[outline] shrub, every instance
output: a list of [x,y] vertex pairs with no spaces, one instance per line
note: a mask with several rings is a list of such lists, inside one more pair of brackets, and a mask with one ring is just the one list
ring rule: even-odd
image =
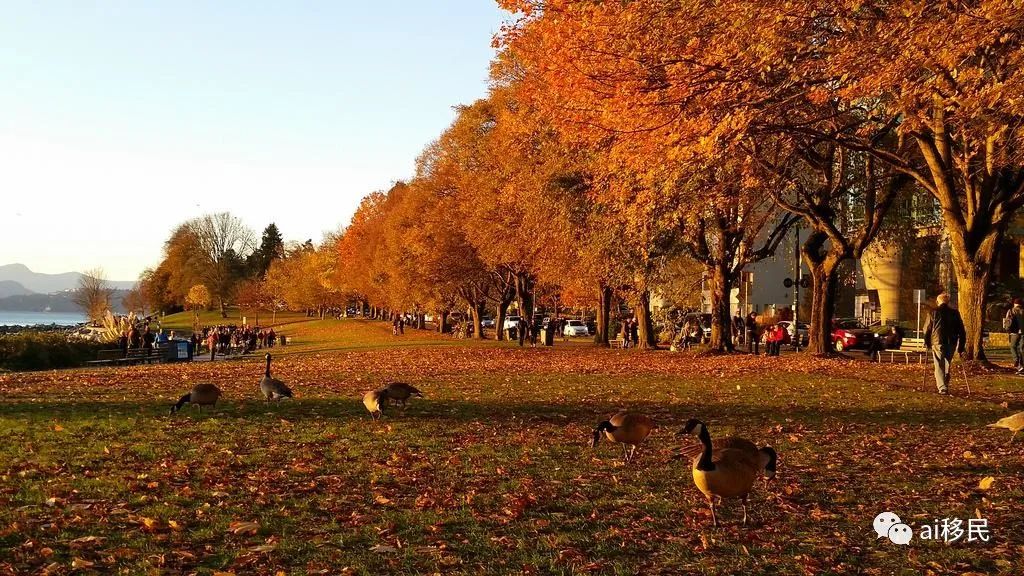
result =
[[105,347],[101,344],[87,341],[69,340],[64,333],[48,333],[27,331],[12,334],[0,335],[0,369],[16,371],[33,370],[42,370],[82,366],[88,361],[96,358],[98,350]]

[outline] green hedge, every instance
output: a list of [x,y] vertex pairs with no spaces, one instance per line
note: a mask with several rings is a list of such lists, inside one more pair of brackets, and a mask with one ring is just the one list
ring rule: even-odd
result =
[[0,335],[0,369],[16,371],[41,370],[82,366],[88,361],[95,359],[99,349],[111,347],[93,342],[70,340],[62,333],[21,332],[16,334]]

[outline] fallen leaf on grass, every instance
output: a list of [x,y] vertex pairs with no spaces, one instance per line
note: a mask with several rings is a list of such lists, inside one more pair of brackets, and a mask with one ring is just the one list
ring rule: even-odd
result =
[[399,549],[395,547],[388,545],[383,545],[379,544],[373,546],[369,548],[370,551],[380,553],[395,553],[399,551]]
[[88,568],[94,566],[95,564],[94,562],[88,561],[80,558],[74,557],[71,565],[72,569]]
[[261,526],[258,523],[249,521],[237,521],[231,523],[228,528],[229,532],[239,535],[246,534],[255,534]]
[[264,553],[273,551],[277,548],[277,544],[265,544],[252,547],[248,550],[255,552],[259,552]]
[[981,490],[986,490],[990,489],[994,482],[995,478],[991,476],[987,476],[979,482],[978,487]]

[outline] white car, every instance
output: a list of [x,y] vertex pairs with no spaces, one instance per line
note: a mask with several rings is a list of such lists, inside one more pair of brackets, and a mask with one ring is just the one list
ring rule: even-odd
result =
[[520,320],[520,316],[509,316],[505,318],[503,325],[503,330],[508,330],[512,328],[517,328],[519,320]]
[[589,332],[588,328],[584,322],[580,320],[568,320],[563,330],[563,335],[567,337],[584,336],[589,336]]
[[484,328],[488,328],[493,329],[495,325],[495,320],[490,317],[485,317],[481,319],[481,326]]

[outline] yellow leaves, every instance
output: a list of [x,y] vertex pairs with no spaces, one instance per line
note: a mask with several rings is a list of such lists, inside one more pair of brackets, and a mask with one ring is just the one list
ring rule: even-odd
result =
[[995,482],[995,478],[991,476],[987,476],[980,481],[978,485],[978,490],[989,490]]

